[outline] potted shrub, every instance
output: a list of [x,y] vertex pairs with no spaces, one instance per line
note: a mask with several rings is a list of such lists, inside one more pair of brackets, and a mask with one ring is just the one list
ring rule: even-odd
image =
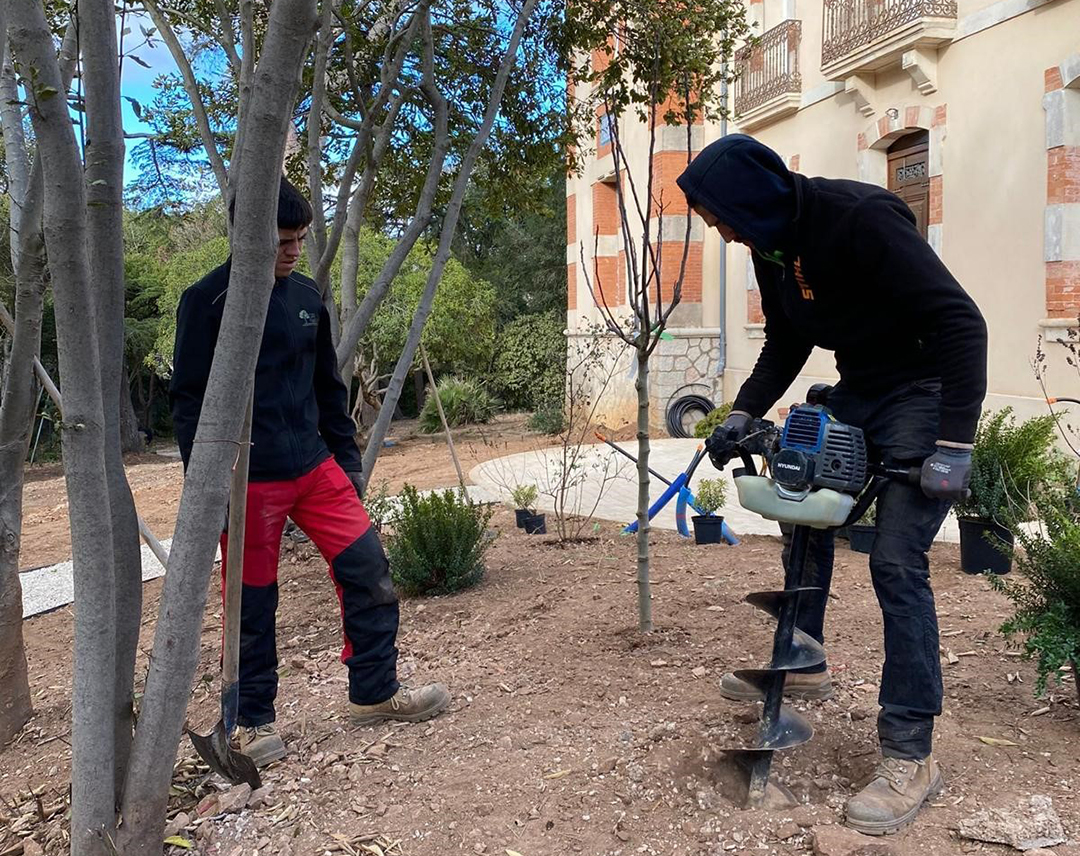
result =
[[695,542],[699,544],[716,544],[723,543],[723,516],[714,514],[715,511],[723,506],[726,500],[727,484],[721,479],[704,479],[699,483],[694,496],[696,507],[704,514],[692,516],[694,528]]
[[1073,488],[1045,495],[1038,500],[1039,528],[1034,534],[1018,529],[1017,536],[1021,549],[1015,551],[1015,561],[1021,580],[1011,580],[998,576],[988,577],[993,588],[1005,594],[1013,603],[1016,613],[1001,626],[1001,632],[1010,637],[1022,636],[1024,657],[1036,659],[1036,693],[1041,696],[1046,692],[1048,677],[1061,682],[1063,667],[1071,667],[1075,691],[1080,702],[1080,525]]
[[961,568],[968,573],[977,574],[989,571],[998,574],[1008,573],[1012,563],[1013,528],[1019,521],[1030,519],[1031,499],[1041,487],[1055,480],[1060,468],[1054,450],[1055,423],[1052,415],[1034,417],[1018,424],[1009,407],[992,414],[984,414],[977,433],[973,451],[970,496],[955,506],[960,528]]
[[871,552],[876,538],[876,502],[871,504],[860,520],[847,528],[850,549],[855,552],[867,554]]
[[538,497],[538,489],[534,484],[516,486],[511,492],[512,499],[515,505],[515,513],[516,527],[525,529],[525,519],[536,515],[535,504]]

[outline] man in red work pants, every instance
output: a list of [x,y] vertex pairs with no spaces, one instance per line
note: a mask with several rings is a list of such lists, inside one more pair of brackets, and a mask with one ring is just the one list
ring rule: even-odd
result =
[[[278,202],[279,245],[271,294],[256,371],[243,569],[243,593],[241,623],[239,730],[240,748],[261,766],[283,757],[287,750],[275,727],[274,703],[278,686],[276,638],[277,573],[281,535],[289,517],[312,539],[327,561],[340,603],[344,634],[342,661],[348,668],[351,721],[366,725],[386,719],[420,722],[439,714],[451,700],[445,685],[435,683],[415,689],[399,684],[396,678],[398,605],[385,554],[360,500],[361,460],[331,337],[329,313],[314,282],[294,271],[312,215],[310,203],[283,177]],[[185,291],[178,306],[173,376],[169,387],[176,435],[185,467],[189,459],[220,326],[230,272],[231,259]],[[226,535],[222,535],[223,573]]]

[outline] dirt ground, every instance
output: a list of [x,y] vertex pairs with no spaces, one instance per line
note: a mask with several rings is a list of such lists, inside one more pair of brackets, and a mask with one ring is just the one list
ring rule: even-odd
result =
[[[61,464],[44,464],[28,468],[25,475],[23,532],[20,556],[20,570],[29,570],[67,560],[71,556],[67,496]],[[418,432],[416,419],[395,422],[388,440],[393,443],[379,457],[374,474],[374,488],[386,482],[390,493],[397,494],[406,481],[419,489],[454,486],[457,478],[443,435],[423,435]],[[182,491],[183,471],[175,447],[162,446],[158,453],[129,456],[126,461],[128,477],[138,511],[155,534],[162,539],[171,537]],[[545,436],[531,433],[526,429],[527,414],[503,414],[488,425],[461,428],[454,431],[455,445],[466,479],[471,468],[483,461],[551,444],[552,440]]]
[[[814,828],[839,822],[843,801],[867,779],[876,761],[876,688],[882,660],[881,626],[864,556],[839,549],[826,643],[838,688],[835,699],[800,705],[817,729],[812,742],[777,756],[774,767],[804,804],[792,811],[743,811],[728,801],[718,749],[748,706],[723,700],[716,690],[723,669],[765,661],[771,620],[742,602],[747,592],[779,584],[777,539],[748,537],[737,547],[699,547],[666,532],[655,534],[654,633],[637,632],[633,542],[606,525],[595,540],[565,546],[516,531],[509,510],[498,511],[486,579],[474,590],[450,597],[402,602],[400,671],[414,682],[443,680],[454,694],[451,710],[427,724],[356,728],[348,724],[337,606],[324,564],[304,545],[287,545],[281,573],[279,725],[290,748],[290,756],[264,773],[273,788],[266,804],[219,816],[205,798],[221,783],[202,774],[185,739],[169,814],[185,813],[180,832],[202,856],[253,854],[443,854],[628,856],[632,854],[791,854],[810,851]],[[939,724],[936,750],[948,787],[914,826],[865,853],[937,855],[1016,852],[1004,846],[963,843],[955,833],[958,821],[983,807],[1011,805],[1019,796],[1050,796],[1071,838],[1080,837],[1080,719],[1072,676],[1046,700],[1033,698],[1034,672],[995,632],[1009,608],[983,581],[960,573],[956,547],[936,546],[932,558],[942,631],[946,708]],[[30,832],[49,854],[62,852],[69,749],[71,607],[26,622],[26,639],[37,715],[0,757],[0,854]],[[206,730],[217,718],[215,676],[221,616],[211,595],[203,632],[203,653],[190,710],[191,723]],[[142,651],[149,649],[161,583],[147,584]],[[1078,853],[1067,845],[1054,854]]]

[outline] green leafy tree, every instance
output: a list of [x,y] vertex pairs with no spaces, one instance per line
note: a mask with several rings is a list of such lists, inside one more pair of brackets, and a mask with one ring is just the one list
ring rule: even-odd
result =
[[163,274],[163,287],[158,302],[160,324],[151,358],[155,365],[161,366],[163,374],[170,374],[175,341],[175,323],[176,311],[182,292],[225,261],[229,255],[229,242],[227,238],[220,237],[211,240],[197,248],[176,254],[166,262]]
[[497,393],[508,407],[538,410],[546,408],[561,410],[565,383],[567,348],[564,316],[550,313],[524,315],[510,322],[500,333],[493,366],[493,378]]

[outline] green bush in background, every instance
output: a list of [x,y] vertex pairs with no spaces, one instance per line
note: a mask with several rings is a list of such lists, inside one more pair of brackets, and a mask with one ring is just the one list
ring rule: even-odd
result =
[[565,319],[559,315],[544,313],[521,316],[507,324],[500,334],[493,364],[493,385],[498,395],[508,408],[538,411],[557,404],[561,412],[566,370],[566,354]]
[[393,582],[404,596],[426,596],[450,594],[476,585],[485,573],[484,556],[491,542],[485,533],[493,511],[488,507],[473,503],[460,491],[449,490],[421,497],[414,487],[406,484],[401,495],[401,508],[394,522],[394,535],[390,538],[387,550]]
[[[499,403],[484,387],[478,380],[467,378],[443,377],[437,382],[436,393],[442,405],[448,424],[452,427],[468,424],[483,424],[489,422],[499,410]],[[443,431],[437,408],[434,395],[428,395],[419,417],[419,428],[422,433],[435,433]]]
[[705,439],[712,435],[714,430],[722,424],[730,414],[732,407],[732,403],[725,403],[714,409],[695,425],[694,430],[694,437],[701,439]]

